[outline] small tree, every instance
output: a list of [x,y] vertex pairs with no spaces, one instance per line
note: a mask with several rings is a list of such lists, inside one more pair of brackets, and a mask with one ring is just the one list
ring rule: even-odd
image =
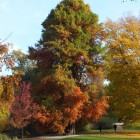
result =
[[39,109],[39,106],[35,103],[34,103],[32,98],[31,97],[29,89],[30,91],[30,83],[26,84],[24,81],[20,86],[15,95],[15,99],[11,106],[10,110],[11,116],[10,121],[13,127],[15,128],[22,129],[22,139],[23,137],[23,128],[28,125],[34,114],[35,115]]

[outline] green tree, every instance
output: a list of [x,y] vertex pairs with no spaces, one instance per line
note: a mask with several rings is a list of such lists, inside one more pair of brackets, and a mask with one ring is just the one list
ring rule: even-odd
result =
[[107,68],[108,72],[107,78],[110,82],[109,87],[108,85],[108,90],[110,97],[110,103],[112,114],[114,117],[122,119],[124,122],[129,123],[136,123],[140,121],[139,117],[140,113],[140,103],[139,99],[140,93],[139,95],[140,89],[140,37],[140,19],[133,16],[127,16],[129,17],[121,18],[118,22],[114,22],[110,20],[106,23],[106,29],[108,36],[107,44],[108,48],[108,63]]
[[[108,106],[105,95],[104,97],[103,82],[104,75],[103,72],[103,65],[101,57],[102,43],[101,43],[105,36],[102,25],[98,23],[98,16],[91,12],[89,5],[84,4],[83,0],[63,0],[56,8],[51,11],[49,15],[43,23],[42,37],[39,42],[36,46],[36,48],[29,48],[30,56],[31,59],[36,61],[39,74],[36,84],[33,85],[33,93],[36,98],[41,105],[44,110],[41,113],[43,118],[40,120],[40,124],[42,123],[45,129],[49,129],[53,130],[57,132],[63,133],[66,127],[70,126],[72,134],[74,131],[74,125],[80,118],[84,118],[87,120],[96,120],[102,117],[105,113]],[[50,128],[49,122],[52,126]]]
[[35,68],[35,62],[30,60],[28,57],[28,55],[24,53],[20,50],[13,50],[11,54],[10,54],[12,61],[13,59],[14,65],[15,65],[13,69],[13,73],[17,75],[17,74],[26,75],[26,73],[27,73],[31,70]]

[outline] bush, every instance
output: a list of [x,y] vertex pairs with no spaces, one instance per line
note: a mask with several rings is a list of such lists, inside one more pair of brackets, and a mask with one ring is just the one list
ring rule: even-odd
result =
[[3,132],[8,131],[9,119],[5,117],[5,118],[0,119],[0,132],[2,132],[5,131]]
[[112,129],[113,126],[112,126],[114,122],[117,122],[111,118],[107,117],[103,117],[101,120],[97,121],[91,123],[93,127],[92,129],[99,129],[100,124],[102,127],[102,129]]
[[12,139],[8,137],[8,136],[4,134],[0,134],[0,140],[10,140]]
[[77,133],[87,131],[91,129],[91,123],[83,119],[79,119],[79,120],[76,124],[76,129]]

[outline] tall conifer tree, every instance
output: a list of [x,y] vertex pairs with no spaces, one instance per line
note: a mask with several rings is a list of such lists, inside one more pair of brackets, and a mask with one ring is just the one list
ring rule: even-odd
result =
[[98,16],[91,12],[89,5],[84,4],[83,0],[63,0],[56,8],[52,10],[46,19],[43,23],[42,37],[39,42],[36,46],[36,48],[30,48],[30,58],[36,60],[37,66],[39,72],[37,81],[33,88],[33,92],[39,102],[44,110],[40,113],[38,119],[38,128],[43,131],[41,128],[43,123],[44,131],[50,129],[58,132],[63,133],[66,127],[70,126],[71,130],[71,134],[75,132],[74,125],[80,118],[84,118],[88,120],[96,120],[100,118],[105,113],[108,106],[103,90],[103,66],[101,58],[101,43],[105,36],[102,27],[98,22]]

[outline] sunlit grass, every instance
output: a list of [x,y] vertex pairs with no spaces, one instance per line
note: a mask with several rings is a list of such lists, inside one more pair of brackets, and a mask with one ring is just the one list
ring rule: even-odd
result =
[[91,132],[90,130],[90,134],[85,134],[74,137],[66,138],[62,140],[140,140],[140,131],[138,130],[125,130],[114,133],[112,130],[104,130],[100,135],[99,131],[92,130]]
[[83,135],[69,138],[62,139],[65,140],[140,140],[140,134],[139,136],[135,135],[130,135],[132,136],[128,135],[91,135],[89,136],[85,135],[81,136]]

